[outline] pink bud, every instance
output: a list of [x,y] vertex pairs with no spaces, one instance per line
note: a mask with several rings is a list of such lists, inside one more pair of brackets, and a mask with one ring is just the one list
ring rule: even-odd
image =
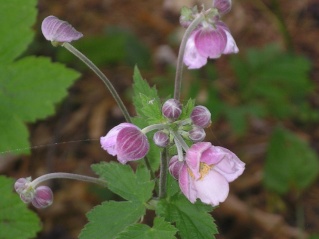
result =
[[231,9],[231,4],[232,4],[231,0],[214,0],[213,3],[213,7],[217,8],[220,14],[222,15],[228,13]]
[[206,135],[205,130],[203,128],[195,126],[194,128],[193,126],[193,129],[189,131],[189,137],[194,143],[203,141],[205,139]]
[[149,149],[149,143],[147,138],[145,134],[136,126],[130,123],[123,123],[113,128],[105,137],[101,137],[100,141],[102,148],[106,150],[110,154],[114,156],[116,155],[120,163],[124,164],[130,161],[134,161],[143,158],[148,153]]
[[176,179],[178,180],[180,172],[182,168],[185,164],[185,162],[182,162],[178,160],[178,156],[177,155],[173,156],[170,160],[169,165],[169,171],[172,176]]
[[182,107],[181,103],[177,100],[173,99],[169,99],[163,104],[162,108],[162,112],[165,117],[171,119],[175,120],[176,119],[181,115],[182,111]]
[[54,16],[48,16],[43,20],[41,28],[43,34],[46,39],[56,44],[57,43],[70,42],[74,40],[77,40],[83,36],[83,34],[79,32],[75,29],[69,23],[65,21],[63,21]]
[[156,145],[160,147],[165,147],[167,146],[169,142],[169,138],[167,134],[162,131],[159,131],[155,133],[153,137],[153,140]]
[[53,195],[52,191],[49,187],[45,186],[40,186],[36,188],[33,200],[32,201],[33,206],[37,208],[45,208],[51,205],[53,201]]
[[25,178],[20,178],[15,182],[14,186],[15,190],[18,194],[20,194],[28,187],[28,183],[30,183],[30,180],[29,180]]
[[211,122],[211,114],[209,110],[206,107],[202,106],[195,106],[193,110],[190,117],[193,123],[198,126],[204,128],[208,127]]

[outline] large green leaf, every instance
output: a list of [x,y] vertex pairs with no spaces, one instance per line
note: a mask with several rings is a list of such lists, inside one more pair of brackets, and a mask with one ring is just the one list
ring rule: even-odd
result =
[[200,239],[215,238],[214,235],[218,233],[217,229],[212,217],[208,212],[212,210],[212,208],[199,202],[193,204],[188,201],[185,196],[180,194],[175,195],[159,201],[156,213],[171,223],[175,223],[179,234],[182,239]]
[[130,166],[112,162],[108,163],[102,162],[103,163],[93,165],[92,167],[95,172],[102,178],[106,180],[110,190],[127,200],[140,202],[145,203],[151,198],[154,187],[154,182],[150,180],[150,176],[148,171],[146,168],[138,167],[136,173],[133,172]]
[[25,50],[32,40],[34,35],[31,26],[35,23],[36,17],[36,8],[37,0],[11,0],[9,1],[2,1],[0,9],[0,47],[0,65],[11,62],[17,57]]
[[145,213],[145,208],[142,203],[136,202],[117,202],[111,201],[109,202],[105,202],[101,205],[96,207],[87,214],[89,222],[82,231],[79,238],[82,239],[112,239],[114,238],[127,227],[137,222]]
[[303,140],[293,133],[283,128],[277,127],[273,133],[268,148],[264,176],[265,185],[270,189],[280,193],[285,193],[292,189],[296,189],[300,191],[310,185],[318,175],[319,171],[319,160],[315,151]]
[[40,221],[34,212],[30,211],[27,207],[27,205],[22,202],[17,193],[12,193],[13,187],[13,180],[5,177],[4,176],[0,176],[0,233],[0,239],[22,239],[35,238],[36,234],[40,229]]
[[174,235],[176,234],[177,230],[175,227],[164,221],[164,219],[156,217],[154,220],[154,224],[152,228],[144,224],[135,224],[126,228],[126,230],[119,235],[116,239],[173,239],[177,238]]

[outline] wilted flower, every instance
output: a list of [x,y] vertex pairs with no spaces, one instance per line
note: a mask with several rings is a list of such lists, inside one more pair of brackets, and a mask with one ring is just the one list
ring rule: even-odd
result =
[[185,160],[182,162],[178,161],[178,157],[174,156],[170,161],[169,171],[176,178],[178,178],[180,188],[184,195],[193,203],[194,203],[198,197],[203,203],[214,205],[215,206],[222,202],[227,198],[229,191],[229,182],[233,181],[242,174],[245,168],[245,164],[233,153],[227,149],[218,146],[214,146],[207,142],[202,142],[192,145],[186,153]]
[[83,34],[79,32],[68,23],[69,22],[63,21],[54,16],[48,16],[43,20],[41,28],[44,36],[47,40],[51,41],[53,45],[58,45],[58,43],[69,42],[76,40],[77,40],[83,36]]
[[129,123],[122,123],[110,130],[106,136],[100,138],[100,142],[103,149],[113,156],[117,155],[117,157],[120,163],[125,164],[125,163],[143,158],[147,153],[149,149],[149,144],[148,140],[146,136],[138,127],[133,124]]

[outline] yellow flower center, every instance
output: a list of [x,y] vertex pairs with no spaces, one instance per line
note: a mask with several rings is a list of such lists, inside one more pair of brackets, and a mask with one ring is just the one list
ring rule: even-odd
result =
[[[200,163],[199,171],[200,175],[199,181],[200,180],[201,180],[208,174],[211,169],[212,169],[213,165],[208,165],[204,163]],[[195,179],[194,175],[190,169],[188,167],[188,172],[190,176],[194,179]]]

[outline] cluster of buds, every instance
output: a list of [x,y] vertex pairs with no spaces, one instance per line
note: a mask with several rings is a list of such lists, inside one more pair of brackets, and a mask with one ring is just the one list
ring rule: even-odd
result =
[[33,184],[30,177],[28,178],[21,178],[16,181],[14,185],[14,188],[16,192],[20,195],[21,200],[25,203],[32,203],[33,206],[37,208],[45,208],[51,205],[53,201],[53,195],[52,191],[49,187],[45,186],[41,186],[37,187],[34,183]]
[[244,172],[245,165],[236,155],[227,149],[218,146],[214,146],[208,142],[203,142],[206,135],[204,129],[211,124],[211,113],[205,106],[195,106],[187,119],[179,119],[182,113],[182,106],[180,102],[175,99],[169,99],[162,105],[162,113],[166,120],[164,123],[147,126],[143,130],[130,123],[123,123],[110,130],[107,135],[100,139],[102,148],[112,155],[117,155],[118,161],[123,164],[129,161],[134,161],[142,158],[146,156],[150,147],[146,134],[151,131],[156,130],[153,139],[154,143],[159,147],[167,147],[175,149],[169,151],[176,152],[176,155],[172,155],[169,164],[169,171],[174,178],[178,180],[181,190],[188,199],[193,203],[199,198],[202,202],[215,206],[224,201],[228,195],[229,189],[229,182],[234,180]]

